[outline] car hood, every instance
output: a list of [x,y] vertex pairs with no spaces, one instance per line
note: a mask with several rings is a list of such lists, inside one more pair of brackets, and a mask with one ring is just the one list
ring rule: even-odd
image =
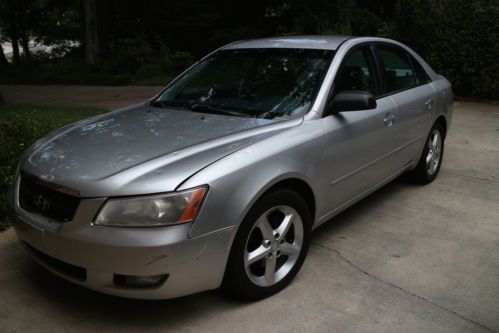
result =
[[282,121],[199,113],[175,109],[164,109],[141,105],[113,112],[85,120],[58,130],[34,144],[26,153],[21,166],[23,171],[52,183],[71,189],[86,197],[132,195],[172,191],[184,180],[200,169],[229,154],[288,127],[298,125],[302,120]]

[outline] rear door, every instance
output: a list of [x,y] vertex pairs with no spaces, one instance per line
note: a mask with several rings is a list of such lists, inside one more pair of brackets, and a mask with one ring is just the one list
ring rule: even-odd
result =
[[379,71],[382,77],[383,95],[388,96],[393,100],[397,108],[398,117],[392,139],[396,145],[396,149],[394,153],[394,163],[398,165],[406,165],[417,160],[431,125],[432,114],[435,101],[435,92],[430,83],[430,79],[416,60],[405,50],[397,45],[386,43],[376,43],[376,52]]

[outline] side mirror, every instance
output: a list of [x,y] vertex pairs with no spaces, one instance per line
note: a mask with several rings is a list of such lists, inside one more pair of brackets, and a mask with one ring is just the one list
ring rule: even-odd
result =
[[335,113],[349,111],[357,111],[364,110],[375,109],[377,105],[375,97],[370,93],[366,91],[346,90],[338,93],[333,100],[329,103],[326,111],[328,115]]

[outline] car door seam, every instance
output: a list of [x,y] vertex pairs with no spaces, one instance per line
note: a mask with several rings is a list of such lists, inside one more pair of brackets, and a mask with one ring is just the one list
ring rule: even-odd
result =
[[344,202],[320,217],[317,221],[316,225],[314,225],[314,229],[315,228],[321,225],[327,221],[338,213],[351,206],[366,196],[382,186],[402,173],[406,170],[408,170],[411,164],[407,163],[406,165],[394,172],[384,179],[378,182],[372,186],[365,190],[361,192],[352,198]]

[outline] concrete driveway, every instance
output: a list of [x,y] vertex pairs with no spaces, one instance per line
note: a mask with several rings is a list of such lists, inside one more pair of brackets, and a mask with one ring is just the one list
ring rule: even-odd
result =
[[102,295],[71,284],[42,269],[24,253],[12,229],[0,234],[0,332],[66,331],[71,332],[275,332],[484,332],[499,331],[499,106],[490,104],[461,103],[456,106],[453,125],[447,139],[443,168],[436,182],[422,188],[398,179],[335,218],[315,232],[309,255],[296,279],[287,289],[271,298],[257,302],[241,302],[226,297],[215,291],[167,301],[136,301]]

